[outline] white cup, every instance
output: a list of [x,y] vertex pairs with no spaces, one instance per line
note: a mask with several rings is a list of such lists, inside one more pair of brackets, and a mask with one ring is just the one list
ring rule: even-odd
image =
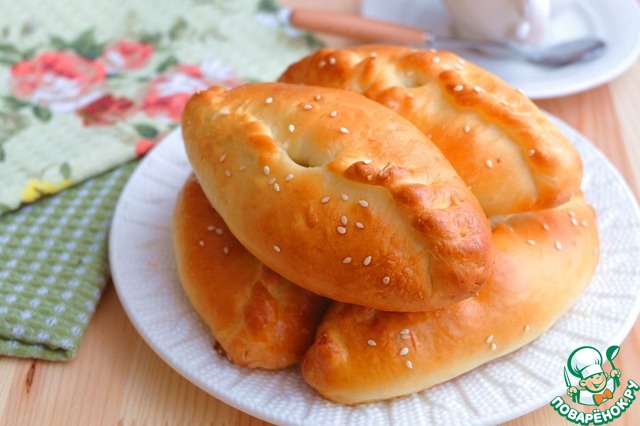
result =
[[453,29],[454,35],[460,38],[501,42],[509,42],[521,44],[531,44],[540,41],[548,27],[553,16],[557,15],[571,4],[573,0],[442,0],[453,19]]

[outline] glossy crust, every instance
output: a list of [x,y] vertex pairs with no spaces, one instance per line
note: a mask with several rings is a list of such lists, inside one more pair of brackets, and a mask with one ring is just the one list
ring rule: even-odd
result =
[[189,159],[209,199],[236,237],[249,251],[279,274],[309,290],[336,300],[391,311],[422,311],[445,306],[474,294],[488,279],[493,262],[490,226],[478,202],[438,149],[411,123],[378,104],[352,92],[330,89],[274,83],[248,85],[228,91],[213,88],[193,96],[187,105],[183,117],[183,135]]
[[487,215],[508,214],[554,207],[566,202],[579,191],[582,169],[581,160],[569,142],[545,115],[523,94],[492,74],[446,51],[423,51],[401,47],[385,46],[364,46],[339,50],[323,49],[290,66],[279,81],[352,90],[386,106],[408,119],[433,140],[477,197]]
[[326,398],[346,404],[353,404],[396,397],[422,390],[460,375],[486,362],[513,351],[541,335],[570,308],[590,281],[598,260],[598,236],[594,212],[580,195],[556,209],[495,219],[493,226],[493,239],[496,249],[496,263],[492,277],[478,295],[443,309],[425,313],[392,313],[338,303],[333,304],[319,327],[315,341],[303,359],[302,372],[305,380]]
[[174,215],[174,249],[181,283],[190,301],[230,360],[239,366],[272,369],[283,368],[296,363],[311,343],[317,326],[328,304],[327,300],[295,285],[281,277],[260,262],[243,247],[229,231],[222,219],[211,206],[197,181],[192,176],[185,184],[177,200]]

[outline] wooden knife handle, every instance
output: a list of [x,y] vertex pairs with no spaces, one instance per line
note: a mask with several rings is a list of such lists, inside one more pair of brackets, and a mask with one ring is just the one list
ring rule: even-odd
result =
[[417,45],[421,45],[425,42],[426,32],[422,29],[376,20],[369,19],[359,16],[327,11],[296,9],[291,12],[290,22],[293,26],[298,28],[341,36],[368,42],[382,42]]

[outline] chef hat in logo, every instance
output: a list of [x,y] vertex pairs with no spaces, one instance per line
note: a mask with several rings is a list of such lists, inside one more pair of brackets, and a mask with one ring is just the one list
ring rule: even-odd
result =
[[589,346],[584,346],[575,350],[570,356],[568,360],[568,367],[570,372],[575,376],[585,379],[595,374],[603,373],[602,364],[602,356],[598,350]]

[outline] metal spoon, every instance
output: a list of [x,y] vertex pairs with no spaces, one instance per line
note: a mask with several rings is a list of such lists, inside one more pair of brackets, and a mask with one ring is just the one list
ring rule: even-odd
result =
[[425,46],[443,49],[467,49],[487,56],[504,57],[518,57],[532,63],[553,67],[562,66],[578,62],[583,62],[593,60],[603,55],[606,50],[606,44],[601,40],[594,38],[581,38],[547,46],[526,46],[508,43],[481,42],[466,40],[443,38],[430,35],[425,42]]
[[578,39],[550,46],[541,47],[518,45],[510,43],[481,42],[440,37],[424,29],[396,24],[383,21],[364,18],[356,15],[349,15],[328,11],[297,9],[290,11],[289,20],[294,27],[337,35],[369,42],[383,42],[415,45],[429,48],[450,49],[466,49],[490,56],[507,56],[518,57],[535,64],[554,67],[566,65],[577,62],[592,60],[602,56],[607,46],[603,41],[593,38]]

